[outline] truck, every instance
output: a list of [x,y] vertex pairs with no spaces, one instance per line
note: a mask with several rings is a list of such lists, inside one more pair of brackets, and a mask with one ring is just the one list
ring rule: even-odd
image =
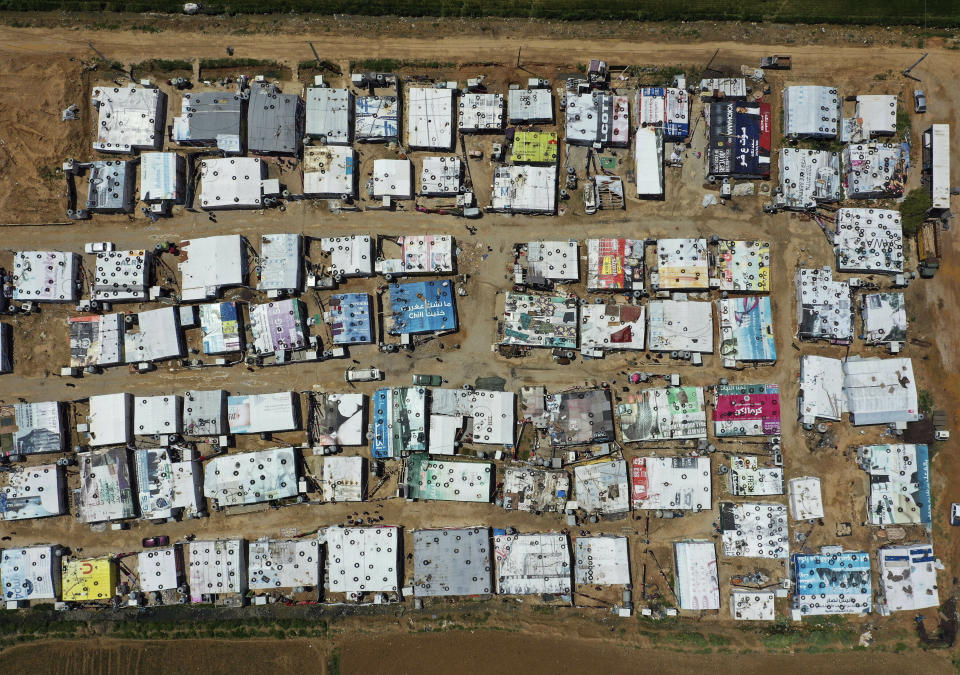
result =
[[940,267],[941,255],[941,238],[939,220],[927,220],[918,229],[916,234],[919,265],[918,270],[921,278],[932,278]]
[[790,55],[774,55],[762,57],[760,66],[762,69],[783,70],[788,70],[792,68],[792,59]]
[[350,382],[378,381],[382,379],[382,372],[376,368],[361,369],[351,368],[345,372],[345,381]]
[[442,383],[442,377],[439,375],[435,375],[413,374],[413,384],[421,386],[440,386]]

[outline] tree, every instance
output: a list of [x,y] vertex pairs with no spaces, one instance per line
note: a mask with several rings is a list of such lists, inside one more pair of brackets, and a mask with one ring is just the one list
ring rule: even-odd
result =
[[926,220],[928,212],[932,206],[932,198],[930,192],[926,189],[922,187],[910,191],[904,199],[900,207],[903,234],[908,237],[914,237],[920,225]]

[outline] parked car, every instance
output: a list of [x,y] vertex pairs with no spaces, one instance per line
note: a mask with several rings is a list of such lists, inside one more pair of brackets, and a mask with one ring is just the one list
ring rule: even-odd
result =
[[413,384],[423,386],[440,386],[442,383],[442,377],[438,375],[432,375],[414,374],[413,379]]
[[90,242],[85,244],[85,252],[89,254],[103,252],[109,252],[115,249],[114,243],[110,242]]
[[142,544],[143,548],[149,548],[166,546],[170,544],[169,536],[165,535],[161,535],[143,539]]
[[914,95],[915,111],[917,113],[926,113],[927,107],[927,103],[925,94],[924,90],[914,90],[913,95]]

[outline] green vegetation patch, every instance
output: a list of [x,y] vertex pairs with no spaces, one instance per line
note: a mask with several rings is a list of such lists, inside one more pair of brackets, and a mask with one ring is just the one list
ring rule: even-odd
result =
[[166,59],[152,59],[135,64],[131,68],[132,72],[137,73],[167,73],[181,71],[193,72],[193,65],[190,61],[181,59],[170,60]]
[[[327,15],[361,13],[368,16],[501,17],[537,18],[568,21],[607,20],[674,21],[719,20],[762,22],[897,25],[923,25],[929,28],[957,26],[960,22],[960,4],[952,0],[879,0],[867,3],[857,0],[814,0],[774,3],[739,0],[611,0],[597,5],[567,0],[554,0],[550,3],[524,0],[369,0],[361,5],[347,0],[278,0],[271,2],[252,0],[212,0],[202,5],[201,13],[211,15],[295,13]],[[0,0],[0,9],[8,11],[85,11],[182,13],[183,0]]]
[[290,69],[273,60],[245,58],[219,58],[215,59],[200,59],[200,67],[201,77],[211,75],[206,71],[229,71],[233,73],[244,70],[253,71],[247,74],[260,75],[270,79],[286,80],[291,78]]
[[417,59],[409,60],[386,58],[370,58],[350,62],[350,71],[355,72],[391,72],[406,69],[439,69],[456,67],[456,63],[442,61]]

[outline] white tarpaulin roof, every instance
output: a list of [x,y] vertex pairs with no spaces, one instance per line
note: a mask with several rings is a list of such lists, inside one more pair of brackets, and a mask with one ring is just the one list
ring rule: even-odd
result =
[[281,234],[266,234],[261,236],[260,270],[260,282],[257,289],[262,291],[279,290],[295,292],[299,291],[301,284],[302,256],[302,240],[299,234],[285,233]]
[[723,552],[725,556],[760,558],[787,558],[789,554],[789,545],[786,506],[778,503],[764,502],[750,502],[746,503],[721,503],[720,508],[720,525],[722,533]]
[[89,400],[89,411],[87,419],[91,446],[126,445],[132,440],[132,395],[124,393],[91,396]]
[[80,474],[80,504],[79,509],[82,522],[91,523],[129,518],[135,515],[131,478],[126,447],[100,449],[77,454]]
[[835,239],[838,271],[878,273],[898,273],[903,271],[904,253],[900,211],[893,210],[866,208],[843,208],[838,210],[836,215],[837,233]]
[[372,241],[370,235],[352,235],[354,236],[321,238],[321,250],[329,255],[331,272],[335,274],[342,274],[347,277],[368,276],[373,273],[373,258]]
[[903,293],[874,293],[862,295],[862,314],[864,338],[868,343],[877,344],[894,341],[901,342],[906,339],[907,331],[907,318]]
[[410,148],[418,149],[451,149],[453,142],[453,103],[454,89],[412,87],[408,89],[406,103],[407,143]]
[[222,506],[257,503],[296,496],[298,489],[295,450],[290,447],[218,456],[210,460],[206,465],[204,473],[204,495]]
[[137,397],[134,402],[134,435],[146,435],[177,434],[181,432],[181,420],[182,400],[180,396],[172,395],[160,395],[156,396]]
[[163,307],[137,313],[136,330],[127,329],[124,334],[124,353],[126,363],[148,362],[178,358],[184,356],[185,350],[182,338],[178,307]]
[[494,211],[529,213],[553,213],[556,208],[557,184],[557,171],[555,166],[510,165],[495,167],[491,207]]
[[622,350],[626,349],[643,350],[645,345],[645,315],[643,306],[631,304],[592,304],[581,307],[581,349]]
[[661,509],[702,511],[711,509],[712,490],[709,457],[635,457],[632,464],[633,492],[633,505],[635,509]]
[[222,235],[211,237],[195,238],[181,243],[182,259],[178,266],[182,279],[182,297],[183,301],[200,300],[216,297],[221,288],[243,285],[246,274],[245,255],[241,235]]
[[329,146],[309,146],[304,149],[304,177],[304,193],[313,196],[340,198],[345,195],[349,197],[356,197],[356,172],[357,168],[355,151],[350,147]]
[[949,209],[951,188],[950,173],[950,124],[933,124],[928,131],[924,133],[924,157],[929,152],[931,195],[932,193],[932,208],[937,209]]
[[146,202],[167,200],[172,201],[178,201],[183,198],[183,187],[179,167],[182,161],[176,153],[168,152],[149,152],[141,154],[140,192],[141,200]]
[[626,585],[631,583],[627,538],[622,536],[595,536],[591,537],[578,537],[575,541],[575,575],[576,583],[582,585]]
[[55,463],[47,465],[34,465],[2,474],[6,478],[0,478],[0,521],[7,521],[55,516],[68,513],[64,497],[65,483],[62,471]]
[[730,599],[731,614],[735,620],[762,621],[773,621],[775,617],[775,591],[770,591],[747,589],[732,589]]
[[822,518],[824,514],[820,477],[797,477],[789,480],[789,498],[792,517],[796,520],[810,520]]
[[373,179],[374,183],[373,194],[375,198],[390,197],[400,199],[409,199],[413,197],[412,186],[412,174],[413,170],[412,163],[405,159],[375,159],[373,167]]
[[848,357],[843,363],[843,389],[853,424],[862,425],[917,421],[919,417],[917,388],[911,358],[893,358],[889,359]]
[[509,121],[513,123],[534,123],[538,122],[549,123],[553,121],[553,108],[552,91],[548,89],[517,89],[509,91],[508,105]]
[[577,240],[532,241],[526,243],[526,268],[528,280],[563,281],[577,281],[579,277],[579,264],[578,245]]
[[779,188],[781,193],[777,198],[777,203],[789,209],[802,210],[815,209],[820,202],[839,202],[842,196],[839,153],[822,150],[795,148],[781,148],[779,159]]
[[731,495],[742,496],[758,496],[779,495],[784,493],[784,486],[783,469],[779,467],[762,467],[756,456],[732,456],[729,477],[729,487]]
[[194,450],[181,450],[180,461],[173,461],[167,448],[147,448],[134,451],[134,467],[136,478],[141,519],[151,519],[172,518],[177,510],[182,510],[187,516],[207,509],[200,490],[202,468],[199,462],[194,461]]
[[649,326],[648,335],[648,342],[650,351],[687,351],[705,353],[713,353],[713,305],[709,302],[670,300],[651,300],[647,306]]
[[399,552],[402,545],[402,533],[400,528],[392,526],[348,528],[338,527],[327,527],[320,535],[321,541],[326,543],[327,586],[331,592],[352,594],[397,591],[400,577]]
[[783,131],[786,136],[813,138],[835,138],[839,132],[841,113],[841,101],[836,87],[804,85],[806,86],[786,86],[783,91]]
[[664,143],[662,130],[650,127],[637,129],[635,137],[634,151],[635,161],[635,173],[637,188],[637,196],[641,198],[658,198],[664,196]]
[[686,541],[674,543],[676,579],[676,593],[680,609],[700,611],[705,610],[716,610],[720,608],[719,587],[715,546],[711,541]]
[[869,137],[877,135],[892,135],[896,132],[897,124],[897,95],[857,95],[856,100],[856,109],[855,116],[862,121],[864,137]]
[[356,502],[363,501],[365,494],[366,480],[364,458],[357,456],[328,456],[323,458],[322,476],[319,481],[323,500],[327,502]]
[[321,138],[328,144],[346,145],[350,143],[351,133],[350,119],[351,115],[352,95],[348,89],[343,89],[324,87],[311,87],[306,89],[305,108],[305,132],[308,137]]
[[569,546],[566,535],[555,533],[537,533],[533,534],[494,535],[494,547],[496,563],[497,593],[503,595],[525,595],[549,593],[564,595],[571,593],[571,562]]
[[437,157],[423,157],[422,164],[420,186],[420,194],[425,195],[455,195],[460,193],[462,168],[460,159],[455,156],[441,156]]
[[577,465],[574,470],[575,493],[578,506],[589,513],[615,514],[630,511],[630,486],[628,480],[626,461],[619,459],[613,460],[605,459]]
[[366,408],[366,396],[359,393],[327,393],[312,395],[312,402],[310,426],[310,440],[312,444],[322,446],[358,446],[364,444],[366,429],[363,424]]
[[113,302],[132,301],[146,301],[148,287],[152,265],[151,255],[143,250],[132,250],[130,251],[113,251],[97,253],[91,299]]
[[183,409],[183,428],[184,434],[192,436],[211,436],[223,434],[227,429],[226,401],[227,397],[225,390],[190,390],[185,393]]
[[130,154],[139,149],[159,149],[163,140],[162,127],[165,117],[165,94],[157,88],[134,86],[120,88],[108,85],[95,87],[91,96],[93,104],[98,110],[96,138],[93,144],[94,149],[102,152],[125,153]]
[[459,104],[459,127],[462,133],[499,130],[503,128],[504,116],[504,98],[503,94],[479,93],[462,94]]
[[798,338],[809,340],[823,339],[845,344],[853,340],[854,335],[853,318],[853,307],[850,288],[847,282],[834,279],[830,267],[812,269],[802,268],[797,270],[795,281],[798,297],[797,305],[798,317]]
[[178,560],[182,556],[178,545],[169,547],[142,551],[137,555],[138,565],[139,589],[144,592],[153,592],[173,589],[178,587],[182,569],[182,560]]
[[801,419],[804,424],[812,424],[818,418],[840,421],[842,414],[848,410],[843,390],[843,371],[840,360],[816,355],[803,355],[801,359],[800,396],[800,411]]
[[902,525],[929,524],[931,520],[931,508],[929,452],[927,446],[897,443],[865,446],[857,450],[858,465],[868,474],[867,522],[873,525],[885,526],[893,524]]
[[471,390],[455,389],[432,389],[431,414],[472,418],[470,442],[479,444],[512,445],[514,440],[515,422],[515,393],[475,389]]
[[278,540],[262,539],[249,542],[248,565],[248,580],[250,590],[270,590],[281,588],[316,587],[320,581],[320,565],[321,559],[319,543],[316,538],[306,537],[298,540]]
[[59,596],[61,556],[54,556],[53,546],[31,546],[22,548],[8,548],[3,550],[0,556],[0,578],[3,582],[3,601],[55,600]]
[[686,238],[676,239],[664,238],[658,240],[656,245],[658,268],[659,288],[664,290],[709,289],[709,255],[706,238]]
[[265,169],[260,158],[244,157],[202,159],[200,166],[201,186],[198,203],[205,209],[261,208],[263,201],[263,179],[265,175]]
[[880,580],[882,587],[879,600],[885,604],[890,611],[910,611],[939,606],[939,600],[937,578],[937,561],[934,555],[932,546],[928,544],[916,544],[904,546],[888,546],[878,550]]
[[194,602],[199,602],[201,594],[244,593],[247,588],[246,558],[245,553],[246,545],[242,538],[210,541],[194,541],[189,544],[189,583],[191,595]]
[[74,302],[79,295],[75,284],[79,268],[79,256],[73,252],[51,251],[17,251],[13,257],[13,299],[20,301],[59,302]]

